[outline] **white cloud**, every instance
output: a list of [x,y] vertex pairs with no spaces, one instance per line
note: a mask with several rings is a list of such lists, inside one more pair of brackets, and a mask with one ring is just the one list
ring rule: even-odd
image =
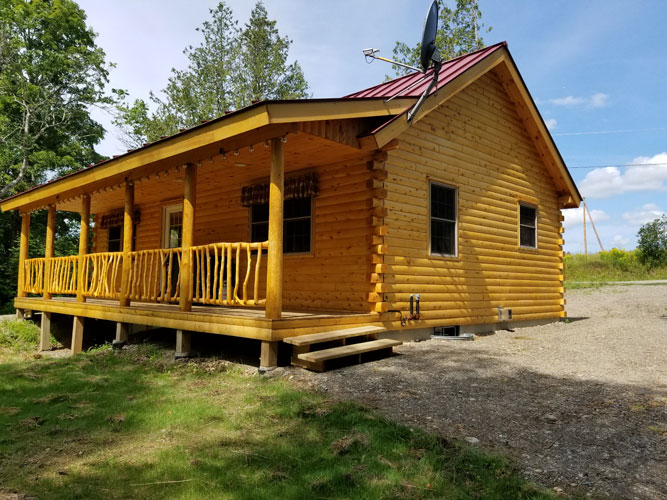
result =
[[557,126],[557,120],[552,118],[548,118],[550,119],[546,119],[545,122],[546,127],[550,130],[554,130]]
[[665,215],[665,212],[660,209],[656,204],[650,203],[644,205],[638,210],[623,213],[622,217],[627,222],[635,226],[640,226],[649,222],[651,222]]
[[[564,218],[563,225],[566,229],[578,226],[583,225],[583,206],[573,209],[567,209],[562,211]],[[610,216],[605,211],[594,209],[589,211],[594,223],[598,224],[609,220]],[[587,224],[590,223],[589,214],[586,214]]]
[[576,96],[568,95],[570,96],[549,99],[548,102],[556,106],[569,107],[576,107],[599,108],[607,106],[609,101],[609,95],[600,92],[596,92],[589,97]]
[[628,192],[647,191],[662,191],[667,190],[667,151],[650,157],[638,157],[631,161],[631,165],[641,165],[626,168],[623,172],[617,167],[607,167],[595,169],[589,172],[579,184],[580,191],[588,198],[606,198]]
[[631,240],[628,238],[620,234],[616,234],[613,238],[613,248],[622,249],[627,249],[627,247],[631,244]]

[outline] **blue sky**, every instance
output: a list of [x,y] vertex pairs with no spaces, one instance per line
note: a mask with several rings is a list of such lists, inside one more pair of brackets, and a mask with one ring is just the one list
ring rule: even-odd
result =
[[[667,2],[656,0],[617,1],[613,0],[562,1],[506,0],[479,0],[485,24],[494,28],[483,37],[488,45],[505,39],[520,71],[592,213],[605,248],[635,248],[638,226],[667,213],[667,30]],[[293,40],[290,56],[301,63],[314,97],[337,97],[381,82],[391,68],[379,60],[367,65],[360,51],[366,47],[381,48],[380,54],[390,58],[395,40],[417,43],[430,0],[340,0],[335,2],[311,0],[264,0],[270,17],[277,20],[280,32]],[[88,22],[99,35],[98,43],[117,66],[111,73],[110,87],[127,89],[133,97],[147,98],[149,90],[159,91],[165,84],[172,68],[182,68],[188,63],[182,53],[184,46],[201,42],[195,29],[208,17],[208,9],[217,5],[215,0],[116,0],[109,2],[78,0],[88,16]],[[565,251],[584,251],[581,209],[565,211]],[[107,156],[125,151],[113,130],[108,115],[96,109],[95,116],[109,130],[98,150]],[[231,0],[227,3],[241,23],[247,21],[254,1]],[[597,244],[589,227],[588,251],[597,251]]]

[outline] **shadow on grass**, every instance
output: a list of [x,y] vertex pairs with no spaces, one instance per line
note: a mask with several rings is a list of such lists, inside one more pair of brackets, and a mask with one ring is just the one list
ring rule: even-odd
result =
[[0,426],[5,430],[0,441],[0,483],[16,492],[41,498],[238,498],[242,499],[283,498],[549,498],[525,483],[502,458],[483,455],[390,422],[372,412],[352,404],[332,404],[321,396],[295,390],[282,380],[250,376],[224,362],[176,364],[134,359],[105,352],[73,358],[0,365]]

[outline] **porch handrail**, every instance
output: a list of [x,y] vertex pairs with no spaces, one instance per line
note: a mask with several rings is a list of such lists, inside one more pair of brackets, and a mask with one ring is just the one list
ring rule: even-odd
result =
[[39,294],[43,293],[45,257],[40,258],[26,259],[24,262],[24,281],[21,285],[24,293]]
[[172,248],[170,249],[155,249],[130,252],[129,257],[131,261],[128,294],[129,300],[156,302],[178,303],[180,295],[180,265],[182,254],[182,248]]
[[77,288],[77,278],[78,256],[69,256],[55,257],[48,259],[46,265],[49,269],[49,279],[44,288],[44,291],[53,294],[76,294]]
[[83,265],[85,270],[87,270],[87,275],[83,281],[83,295],[88,297],[118,299],[120,294],[120,272],[122,268],[122,252],[102,252],[83,255]]
[[[193,302],[204,304],[224,305],[228,306],[237,305],[257,306],[265,304],[265,298],[260,298],[260,276],[263,251],[268,249],[268,241],[258,242],[213,243],[189,248],[193,257],[194,287]],[[252,296],[249,296],[249,289],[250,279],[253,274]],[[230,276],[233,283],[232,287],[229,281]]]

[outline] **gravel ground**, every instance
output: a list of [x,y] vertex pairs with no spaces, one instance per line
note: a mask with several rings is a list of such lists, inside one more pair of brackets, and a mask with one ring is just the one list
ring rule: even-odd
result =
[[407,343],[395,349],[398,355],[384,360],[318,374],[299,369],[289,369],[298,385],[324,391],[337,398],[356,400],[410,426],[419,426],[451,439],[464,439],[484,448],[511,456],[529,479],[560,492],[586,494],[596,497],[661,500],[667,498],[667,285],[619,286],[569,291],[567,295],[569,322],[497,332],[493,335],[477,337],[474,342],[437,340]]

